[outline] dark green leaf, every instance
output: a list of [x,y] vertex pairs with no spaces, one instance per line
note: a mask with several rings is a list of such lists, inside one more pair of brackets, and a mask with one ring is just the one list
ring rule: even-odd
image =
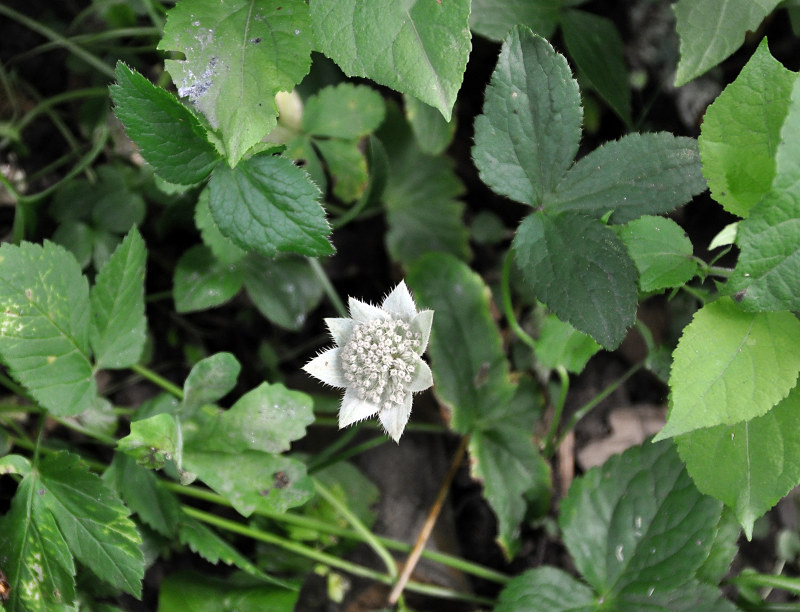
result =
[[46,241],[43,246],[26,243],[17,246],[5,243],[0,248],[0,354],[16,379],[26,387],[37,402],[57,416],[72,416],[91,408],[98,394],[89,353],[90,312],[88,283],[73,256],[63,248]]
[[565,572],[554,567],[545,566],[524,572],[511,580],[504,588],[499,597],[498,604],[493,611],[497,612],[589,612],[596,609],[594,594],[591,589]]
[[544,38],[550,38],[559,23],[559,14],[563,0],[472,0],[470,19],[470,27],[477,34],[495,41],[501,42],[509,31],[518,24],[525,25]]
[[533,206],[540,205],[545,195],[552,193],[575,157],[580,139],[582,115],[578,86],[564,57],[557,53],[547,41],[523,27],[516,27],[505,39],[498,62],[486,91],[483,112],[475,120],[475,145],[471,153],[482,180],[497,193]]
[[377,91],[367,86],[341,82],[339,85],[326,87],[307,100],[303,111],[302,122],[303,131],[313,136],[318,136],[354,140],[373,132],[383,120],[385,113],[385,105],[381,96]]
[[292,612],[298,598],[297,592],[259,582],[248,584],[238,584],[236,579],[214,577],[192,572],[179,572],[166,577],[160,586],[158,612]]
[[627,330],[634,322],[638,296],[636,284],[636,269],[622,242],[613,231],[597,220],[571,213],[552,215],[537,212],[530,215],[521,223],[513,243],[515,258],[527,282],[542,302],[560,318],[569,322],[577,329],[588,334],[607,349],[614,349],[621,343]]
[[263,576],[264,574],[235,548],[204,524],[184,514],[181,518],[179,536],[180,542],[188,546],[194,552],[210,563],[217,565],[220,560],[227,565],[233,565],[253,575]]
[[246,256],[246,252],[222,234],[213,218],[209,205],[210,191],[207,187],[200,192],[195,210],[195,224],[200,232],[203,244],[209,248],[215,259],[224,264],[236,264]]
[[666,213],[687,202],[706,189],[695,139],[674,136],[668,132],[642,134],[634,133],[599,147],[581,159],[570,169],[559,183],[555,193],[545,199],[545,208],[554,211],[577,211],[590,216],[602,217],[611,210],[610,223],[623,223],[647,214]]
[[192,184],[203,180],[220,160],[218,154],[206,137],[205,131],[196,117],[167,91],[155,86],[137,72],[130,69],[122,62],[118,62],[116,71],[117,83],[109,88],[115,105],[115,114],[125,126],[131,139],[137,144],[142,155],[166,181],[181,184]]
[[225,264],[215,259],[210,249],[202,244],[192,247],[181,256],[177,264],[173,281],[173,296],[177,312],[181,313],[208,309],[221,305],[235,296],[243,286],[243,276],[239,264]]
[[422,152],[431,155],[438,155],[444,152],[451,143],[455,133],[456,125],[455,118],[448,122],[432,107],[423,103],[411,96],[407,95],[403,97],[406,118],[412,129],[416,140]]
[[334,250],[327,238],[330,231],[323,208],[319,203],[319,190],[309,179],[307,174],[284,157],[258,156],[243,161],[233,170],[223,164],[215,170],[210,181],[210,206],[213,217],[222,233],[243,249],[256,251],[271,258],[279,251],[291,251],[312,256],[333,254]]
[[144,284],[146,253],[145,245],[137,229],[133,228],[99,273],[90,295],[92,311],[92,325],[90,331],[90,339],[97,366],[101,368],[119,368],[128,367],[137,363],[144,347],[147,323],[144,308]]

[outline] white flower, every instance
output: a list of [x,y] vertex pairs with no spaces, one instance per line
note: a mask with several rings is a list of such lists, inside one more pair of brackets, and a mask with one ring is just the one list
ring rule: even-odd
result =
[[304,366],[304,370],[328,385],[345,389],[339,415],[339,427],[342,428],[377,414],[383,426],[394,441],[398,442],[410,417],[413,393],[425,390],[433,384],[430,368],[420,357],[427,347],[434,312],[430,310],[418,312],[412,297],[404,282],[400,283],[386,298],[380,308],[353,298],[349,299],[350,318],[329,318],[325,321],[337,346],[326,350]]

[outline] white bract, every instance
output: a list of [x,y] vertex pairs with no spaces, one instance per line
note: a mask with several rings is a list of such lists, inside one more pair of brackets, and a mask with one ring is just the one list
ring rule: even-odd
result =
[[420,357],[427,347],[434,311],[426,310],[419,312],[405,283],[401,282],[385,299],[380,308],[353,298],[349,300],[350,318],[329,318],[325,320],[336,346],[323,352],[308,363],[303,370],[329,385],[345,389],[339,416],[339,427],[342,428],[377,414],[381,423],[393,440],[398,441],[410,417],[413,393],[425,390],[433,384],[430,368]]

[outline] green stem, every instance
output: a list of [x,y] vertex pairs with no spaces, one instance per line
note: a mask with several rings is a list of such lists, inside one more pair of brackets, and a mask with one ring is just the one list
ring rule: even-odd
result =
[[24,115],[16,126],[20,132],[39,115],[56,105],[78,99],[93,97],[108,97],[108,87],[93,87],[73,90],[52,96],[40,102],[33,108]]
[[184,394],[182,389],[145,366],[138,364],[131,367],[132,370],[144,378],[155,384],[178,399],[183,401]]
[[[300,544],[294,541],[271,534],[252,527],[207,513],[185,505],[182,510],[189,516],[222,529],[259,541],[269,543],[334,568],[389,585],[392,584],[392,578],[389,576]],[[406,590],[435,597],[479,603],[483,605],[493,605],[493,601],[450,589],[418,583],[410,582]]]
[[558,375],[560,379],[560,387],[558,399],[554,407],[554,412],[551,424],[543,447],[544,449],[543,453],[545,457],[551,458],[557,447],[554,443],[557,436],[562,414],[570,384],[569,375],[567,371],[562,365],[558,365],[555,371]]
[[524,342],[535,352],[536,348],[536,342],[521,326],[518,321],[514,312],[511,299],[510,286],[510,279],[511,265],[513,261],[513,253],[510,249],[505,257],[502,270],[501,285],[502,303],[505,316],[510,327],[513,332],[518,338]]
[[396,563],[394,559],[388,551],[377,539],[372,533],[355,514],[323,485],[318,479],[312,478],[317,492],[323,498],[346,520],[383,562],[389,574],[393,581],[397,579],[398,573]]
[[64,37],[63,40],[55,40],[39,45],[11,58],[11,62],[16,62],[42,53],[54,48],[58,48],[64,46],[63,41],[67,41],[76,45],[81,44],[85,45],[108,40],[112,40],[120,38],[129,38],[150,36],[154,37],[161,34],[161,30],[154,27],[131,27],[84,34],[80,34],[68,37]]
[[335,290],[322,266],[319,262],[317,258],[308,257],[307,259],[312,269],[317,277],[330,301],[339,315],[345,319],[349,316],[344,304]]
[[787,591],[796,595],[800,595],[800,578],[781,575],[765,574],[750,572],[744,572],[728,580],[728,582],[738,587],[755,588],[769,587]]
[[114,438],[98,432],[96,432],[86,428],[73,420],[57,417],[51,414],[50,417],[63,426],[67,428],[82,434],[97,441],[102,444],[113,447],[117,445],[117,440]]
[[706,298],[701,293],[697,291],[689,285],[685,284],[681,286],[681,289],[688,293],[700,302],[700,304],[705,304]]

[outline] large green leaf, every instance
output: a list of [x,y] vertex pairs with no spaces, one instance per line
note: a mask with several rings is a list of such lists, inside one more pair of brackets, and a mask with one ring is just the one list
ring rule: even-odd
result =
[[477,34],[500,43],[515,25],[521,24],[528,27],[544,38],[549,38],[553,33],[559,22],[559,14],[563,0],[472,0],[470,18],[470,27]]
[[92,325],[90,331],[90,339],[97,366],[101,368],[119,368],[128,367],[137,363],[144,347],[147,323],[144,306],[144,284],[146,251],[144,243],[138,231],[134,228],[129,233],[99,273],[90,295],[92,311]]
[[211,190],[207,187],[200,192],[195,209],[195,224],[200,232],[203,244],[209,248],[215,259],[224,264],[236,264],[246,256],[246,252],[221,233],[211,213],[209,203]]
[[470,7],[470,0],[451,0],[439,3],[422,0],[410,0],[400,3],[390,0],[372,0],[366,3],[355,0],[312,0],[310,4],[312,22],[318,48],[337,63],[348,76],[366,77],[403,93],[410,94],[438,109],[448,121],[463,77],[471,46],[468,22]]
[[695,139],[663,133],[633,133],[599,147],[579,160],[560,181],[554,194],[545,198],[545,209],[555,211],[577,211],[590,216],[601,217],[611,211],[610,223],[623,223],[646,214],[666,213],[687,202],[706,189]]
[[345,139],[357,139],[374,131],[383,120],[385,113],[385,104],[380,94],[371,87],[349,83],[340,83],[339,85],[326,87],[307,100],[303,110],[302,123],[303,131],[313,136],[318,136]]
[[494,612],[581,612],[595,609],[593,590],[562,570],[554,567],[545,566],[529,570],[515,577],[505,586],[498,599],[498,605],[494,608]]
[[563,12],[561,26],[565,45],[570,57],[582,75],[596,92],[604,99],[615,113],[627,124],[631,124],[631,110],[629,78],[623,55],[623,41],[614,23],[610,19],[579,10],[570,9]]
[[613,231],[597,220],[569,212],[553,215],[537,212],[528,216],[519,227],[513,243],[515,258],[526,280],[539,299],[560,318],[569,322],[577,329],[586,333],[606,348],[614,349],[621,343],[627,330],[634,322],[637,303],[636,269],[622,242]]
[[219,128],[230,166],[235,166],[247,151],[276,125],[277,108],[273,97],[280,91],[290,91],[308,73],[313,39],[307,5],[304,0],[234,0],[223,2],[212,0],[196,0],[179,3],[169,11],[163,37],[157,48],[166,51],[181,51],[186,60],[166,60],[165,65],[172,76],[182,97],[188,97],[205,116],[214,128]]
[[562,504],[559,519],[566,545],[583,577],[603,596],[612,599],[619,594],[647,596],[657,591],[661,594],[677,588],[690,581],[707,557],[714,541],[722,507],[721,503],[700,493],[694,486],[671,442],[656,444],[646,443],[611,458],[602,466],[593,469],[574,481]]
[[667,423],[656,438],[661,439],[703,428],[726,424],[730,425],[763,415],[784,398],[794,386],[800,370],[800,321],[790,312],[760,313],[745,313],[731,298],[724,297],[701,308],[686,328],[674,352],[670,379],[671,405]]
[[574,159],[580,139],[582,116],[578,86],[564,57],[557,53],[547,41],[523,27],[517,27],[510,32],[503,43],[498,62],[486,91],[483,112],[475,120],[475,145],[472,151],[475,164],[483,181],[496,192],[532,206],[540,205],[544,196],[552,192]]
[[89,348],[90,313],[88,284],[73,256],[62,247],[46,241],[43,246],[26,243],[17,246],[6,243],[0,246],[0,355],[16,379],[26,387],[37,402],[56,415],[69,416],[81,413],[92,407],[97,397],[97,389],[93,374]]
[[741,250],[738,263],[729,283],[728,291],[740,298],[742,307],[748,310],[800,310],[800,294],[798,282],[800,278],[800,195],[797,190],[800,179],[800,101],[800,80],[795,79],[791,95],[791,102],[780,136],[775,157],[776,174],[771,190],[751,211],[751,216],[738,224],[737,243]]
[[703,164],[703,171],[714,199],[728,211],[741,217],[747,217],[751,208],[770,190],[775,174],[775,156],[781,141],[780,132],[789,111],[790,97],[797,74],[786,69],[770,55],[766,39],[761,44],[733,83],[728,86],[706,110],[698,141]]
[[240,264],[234,263],[227,264],[217,261],[209,248],[203,245],[196,245],[185,251],[178,261],[174,272],[173,287],[173,296],[177,313],[182,313],[208,309],[221,305],[234,297],[242,289],[243,279]]
[[754,521],[767,511],[800,482],[800,438],[796,434],[800,426],[800,388],[796,387],[787,397],[765,414],[749,421],[697,430],[677,438],[678,450],[698,488],[703,492],[719,499],[734,510],[749,539],[752,535]]
[[693,245],[681,227],[669,218],[652,216],[643,216],[620,227],[618,233],[624,243],[636,266],[639,273],[639,287],[645,292],[660,290],[665,288],[681,286],[696,275],[699,267],[693,257]]
[[334,250],[327,238],[330,231],[323,208],[319,203],[319,190],[303,171],[286,158],[266,155],[249,158],[242,162],[233,170],[223,165],[217,167],[209,182],[211,212],[216,223],[222,233],[243,249],[256,251],[267,257],[273,257],[278,251],[291,251],[312,256],[333,254]]
[[779,4],[781,0],[678,0],[674,7],[677,22],[676,26],[680,39],[680,57],[674,85],[680,86],[699,76],[731,55],[744,41],[746,31],[755,31],[763,19]]
[[117,84],[110,87],[111,96],[115,104],[115,113],[126,128],[129,136],[138,146],[142,155],[162,178],[172,183],[192,184],[203,180],[220,160],[215,148],[208,140],[204,129],[192,112],[165,90],[154,85],[141,75],[119,62],[116,70]]

